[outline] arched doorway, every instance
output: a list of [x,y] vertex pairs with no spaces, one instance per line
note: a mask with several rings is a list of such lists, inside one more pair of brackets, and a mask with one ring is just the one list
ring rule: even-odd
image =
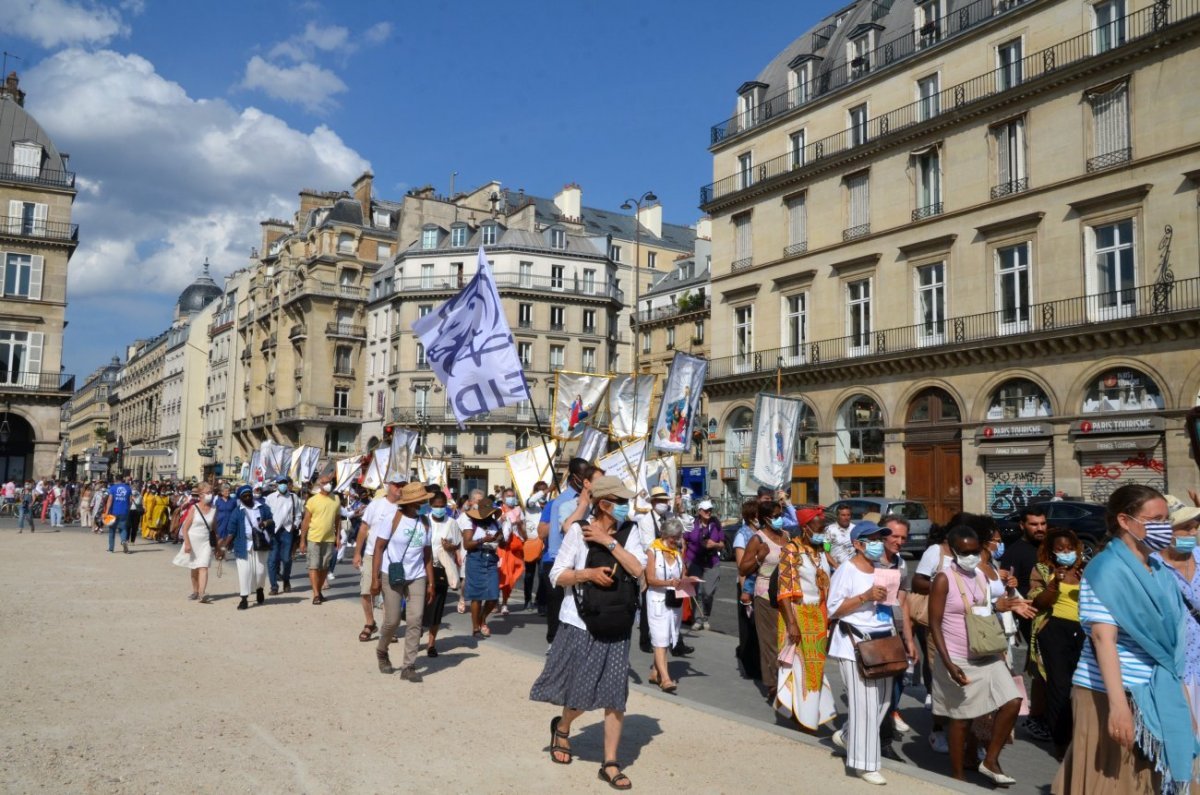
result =
[[942,524],[962,509],[961,410],[954,398],[944,390],[935,387],[921,391],[909,404],[905,424],[906,498],[924,503],[932,521]]
[[10,481],[19,482],[35,477],[32,471],[35,438],[32,426],[22,417],[11,412],[5,411],[0,414],[0,484]]

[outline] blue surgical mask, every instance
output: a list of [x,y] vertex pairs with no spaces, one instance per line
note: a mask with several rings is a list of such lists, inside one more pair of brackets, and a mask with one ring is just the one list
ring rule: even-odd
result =
[[1164,549],[1172,543],[1173,536],[1172,527],[1169,522],[1147,522],[1144,524],[1145,534],[1143,541],[1146,546],[1152,550],[1160,550]]
[[1182,553],[1192,553],[1195,549],[1197,540],[1195,536],[1175,536],[1172,543],[1175,550]]
[[430,506],[427,504],[422,504],[418,509],[418,516],[426,516],[430,514],[431,510]]
[[880,560],[883,556],[884,552],[884,543],[879,540],[871,540],[864,543],[864,554],[869,560],[876,561]]
[[618,524],[622,524],[628,519],[630,508],[629,504],[614,504],[612,510],[612,515],[614,519]]
[[1005,549],[1005,545],[1004,542],[998,542],[996,547],[992,554],[993,559],[998,559],[1003,557]]
[[288,490],[287,484],[283,483],[277,485],[277,491],[281,494],[286,494]]
[[825,533],[816,533],[811,536],[811,544],[818,546],[825,544],[826,538]]
[[771,528],[778,531],[783,529],[784,523],[783,517],[775,517],[770,520],[770,524]]
[[1077,561],[1078,556],[1076,551],[1072,550],[1067,552],[1055,552],[1055,558],[1058,564],[1062,566],[1069,567],[1074,566]]
[[447,507],[435,507],[430,509],[430,512],[433,518],[440,520],[445,518],[447,514]]
[[507,507],[515,507],[517,504],[517,499],[514,497],[507,497],[504,501]]

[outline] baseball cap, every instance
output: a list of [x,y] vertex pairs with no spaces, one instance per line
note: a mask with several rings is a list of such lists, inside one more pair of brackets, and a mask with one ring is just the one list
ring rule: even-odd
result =
[[697,505],[697,510],[712,511],[714,507],[714,505],[712,501],[708,499],[702,499]]
[[593,499],[631,499],[636,495],[619,478],[605,475],[592,481],[590,492]]
[[400,473],[395,473],[386,479],[386,483],[400,485],[407,484],[408,482],[405,476]]
[[863,538],[877,535],[883,537],[891,535],[891,530],[887,528],[883,528],[872,521],[863,520],[855,524],[851,532],[851,541],[857,541]]

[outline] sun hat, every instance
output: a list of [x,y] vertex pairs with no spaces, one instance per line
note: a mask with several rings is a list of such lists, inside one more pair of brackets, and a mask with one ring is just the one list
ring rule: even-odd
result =
[[398,504],[403,505],[424,502],[428,501],[430,496],[423,485],[419,483],[409,483],[402,488]]
[[667,490],[660,486],[655,486],[650,491],[650,499],[653,500],[660,498],[665,499],[669,499],[670,495]]
[[631,499],[635,497],[635,493],[630,489],[617,477],[605,475],[595,479],[591,485],[591,495],[593,500],[602,499]]
[[478,521],[483,521],[489,518],[497,512],[497,507],[493,501],[485,497],[479,501],[477,505],[466,512],[467,516]]
[[1178,526],[1199,518],[1200,518],[1200,508],[1194,507],[1171,495],[1165,495],[1165,499],[1168,505],[1169,515],[1168,520],[1172,526]]

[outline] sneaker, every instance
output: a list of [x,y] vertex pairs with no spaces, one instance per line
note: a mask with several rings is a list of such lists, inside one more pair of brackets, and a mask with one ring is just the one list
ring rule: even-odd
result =
[[931,748],[935,753],[944,754],[948,754],[948,742],[944,731],[937,730],[930,733],[929,738],[929,743]]
[[834,732],[831,739],[834,745],[842,749],[846,749],[846,745],[843,731],[839,729]]
[[128,543],[124,542],[122,542],[122,552],[128,554],[129,552],[129,547]]
[[416,683],[422,682],[423,678],[421,674],[414,667],[410,666],[411,667],[404,668],[401,672],[401,678],[408,681]]
[[933,705],[932,696],[931,694],[927,694],[924,701],[924,708],[927,710],[932,710]]
[[905,722],[898,711],[892,711],[892,720],[894,729],[898,732],[903,733],[909,733],[912,731],[911,727]]
[[877,771],[858,771],[857,775],[864,782],[874,785],[886,785],[887,783],[886,779]]
[[327,575],[327,582],[332,582],[336,579],[334,574],[331,573]]
[[1045,724],[1040,718],[1032,717],[1026,717],[1022,723],[1022,727],[1026,733],[1035,740],[1041,742],[1047,742],[1051,740],[1052,736]]
[[499,612],[499,616],[509,616],[509,609],[507,605],[502,605]]

